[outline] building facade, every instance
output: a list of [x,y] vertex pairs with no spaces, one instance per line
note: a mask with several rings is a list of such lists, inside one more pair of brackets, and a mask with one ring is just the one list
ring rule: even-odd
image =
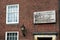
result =
[[[59,40],[59,14],[58,9],[59,11],[58,4],[58,0],[0,0],[0,40]],[[36,20],[35,16],[36,18],[35,14],[38,15],[40,20],[39,19],[39,21],[36,22],[35,18]],[[50,19],[47,19],[46,22],[44,18],[48,18]],[[52,15],[51,18],[48,17],[50,17],[49,15],[51,14]],[[45,16],[40,16],[40,14],[43,15]],[[52,19],[53,19],[53,21],[49,20]],[[41,19],[42,17],[44,19]],[[41,22],[38,22],[40,21],[41,20]],[[47,14],[44,14],[45,13]]]

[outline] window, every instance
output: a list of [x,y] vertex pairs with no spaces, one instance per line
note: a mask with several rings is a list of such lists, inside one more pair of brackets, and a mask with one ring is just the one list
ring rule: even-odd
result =
[[6,32],[5,39],[6,40],[18,40],[18,32]]
[[19,23],[19,4],[15,4],[13,5],[7,5],[6,8],[6,24],[15,24]]

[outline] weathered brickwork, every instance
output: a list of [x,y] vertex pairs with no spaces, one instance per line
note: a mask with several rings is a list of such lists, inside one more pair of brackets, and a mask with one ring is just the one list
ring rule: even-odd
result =
[[[33,36],[33,32],[58,32],[59,34],[59,22],[58,24],[59,20],[58,16],[59,18],[58,13],[58,0],[0,0],[0,40],[5,40],[5,32],[8,31],[19,31],[19,40],[34,40]],[[48,10],[56,10],[56,23],[54,24],[40,24],[38,25],[39,24],[35,25],[33,22],[33,12],[38,11],[47,11]],[[15,25],[7,25],[6,22],[6,5],[10,5],[11,4],[19,4],[19,24]],[[27,29],[26,37],[25,38],[23,37],[20,27],[24,24],[26,29]],[[59,36],[57,36],[57,40],[59,40]]]

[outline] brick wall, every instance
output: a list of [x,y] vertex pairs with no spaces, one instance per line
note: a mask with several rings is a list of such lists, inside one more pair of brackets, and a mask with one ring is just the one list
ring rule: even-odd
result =
[[[59,23],[58,12],[58,0],[0,0],[0,38],[1,40],[5,40],[5,32],[8,31],[19,31],[19,40],[33,40],[33,32],[59,32],[59,26],[58,21]],[[57,20],[55,24],[45,24],[35,25],[33,22],[33,12],[38,11],[47,11],[48,10],[56,10],[56,18]],[[8,4],[19,4],[19,24],[15,25],[7,25],[6,22],[6,5],[10,5]],[[24,24],[26,29],[27,29],[26,37],[23,37],[22,32],[21,34],[21,30],[20,27]],[[57,35],[57,40],[59,40],[58,36]]]

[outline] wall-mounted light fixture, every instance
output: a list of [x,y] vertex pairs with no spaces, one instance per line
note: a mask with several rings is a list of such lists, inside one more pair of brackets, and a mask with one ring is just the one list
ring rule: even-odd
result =
[[26,35],[26,29],[24,25],[22,25],[21,28],[22,33],[25,38]]

